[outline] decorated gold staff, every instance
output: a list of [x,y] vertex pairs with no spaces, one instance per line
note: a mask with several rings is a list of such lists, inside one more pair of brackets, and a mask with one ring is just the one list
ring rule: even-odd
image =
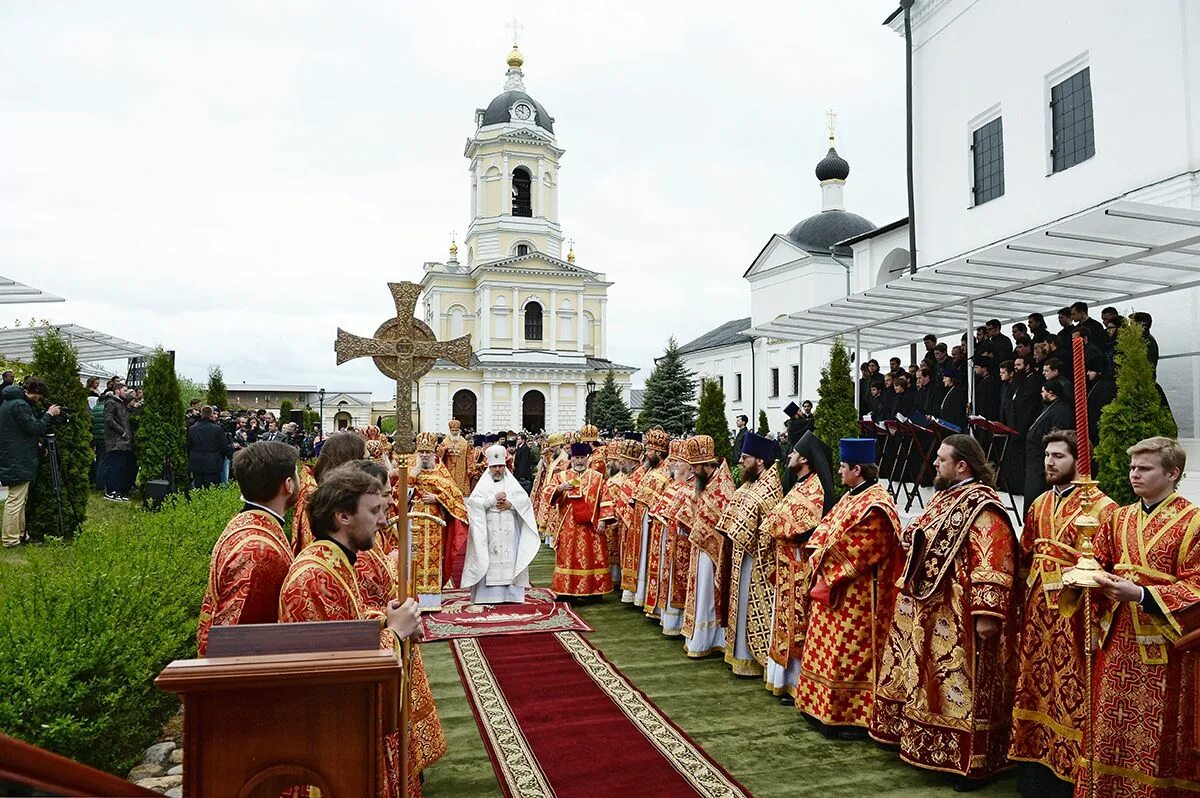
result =
[[1091,461],[1086,383],[1085,349],[1083,338],[1077,337],[1072,340],[1072,344],[1077,453],[1077,477],[1073,482],[1079,492],[1082,511],[1073,522],[1082,539],[1078,560],[1074,568],[1063,574],[1063,585],[1083,589],[1085,676],[1087,708],[1087,793],[1090,798],[1095,795],[1095,768],[1093,694],[1093,654],[1092,635],[1093,613],[1091,589],[1100,586],[1094,576],[1104,570],[1096,559],[1093,540],[1101,522],[1091,512],[1098,482],[1091,477]]
[[[335,344],[336,361],[338,365],[359,357],[371,357],[378,369],[396,382],[396,428],[392,449],[399,454],[415,453],[415,440],[412,422],[412,383],[431,369],[436,359],[443,358],[465,368],[469,366],[471,354],[470,335],[465,335],[447,342],[439,342],[429,326],[413,316],[421,286],[410,282],[387,283],[395,303],[396,316],[380,325],[372,338],[362,338],[338,328]],[[401,657],[403,672],[401,687],[400,744],[401,798],[409,798],[409,742],[411,717],[410,640],[401,643]],[[399,493],[403,500],[399,503],[397,524],[403,544],[399,546],[397,597],[408,597],[412,588],[409,572],[410,554],[408,539],[407,467],[399,470]]]

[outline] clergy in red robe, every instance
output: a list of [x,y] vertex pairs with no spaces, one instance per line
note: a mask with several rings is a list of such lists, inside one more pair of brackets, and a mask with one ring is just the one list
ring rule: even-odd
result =
[[681,439],[671,442],[668,459],[668,465],[672,479],[652,513],[653,522],[645,608],[647,616],[658,616],[665,636],[681,637],[690,553],[685,532],[681,531],[692,524],[694,493],[692,468],[683,457],[686,442]]
[[438,459],[447,470],[451,478],[464,496],[469,495],[474,483],[470,478],[473,466],[470,460],[471,450],[470,445],[461,433],[461,423],[456,419],[451,419],[448,426],[449,434],[437,448]]
[[632,507],[628,499],[630,493],[627,484],[642,458],[641,445],[635,441],[623,439],[609,444],[606,459],[609,469],[609,476],[605,483],[604,494],[601,511],[601,524],[606,537],[610,568],[615,586],[619,586],[621,569],[620,550],[622,531],[632,523]]
[[315,465],[310,468],[306,466],[301,470],[299,491],[293,516],[292,551],[297,555],[312,542],[313,537],[309,524],[308,506],[323,474],[345,463],[365,458],[367,454],[366,438],[356,433],[350,432],[339,432],[327,438],[321,448],[321,452]]
[[199,657],[206,656],[210,627],[239,624],[273,623],[277,621],[280,589],[294,558],[283,527],[285,512],[294,504],[298,491],[296,469],[298,455],[294,448],[280,442],[262,441],[238,451],[233,460],[233,472],[244,502],[243,509],[231,519],[213,548],[208,582],[201,607],[197,643]]
[[[1071,483],[1076,479],[1076,438],[1074,430],[1058,430],[1043,436],[1045,477],[1050,489],[1033,500],[1020,537],[1020,572],[1027,575],[1018,587],[1023,593],[1023,611],[1018,650],[1019,662],[1009,758],[1018,762],[1018,785],[1024,794],[1048,798],[1071,796],[1088,713],[1084,643],[1084,621],[1082,611],[1067,618],[1059,609],[1063,570],[1075,566],[1081,543],[1075,521],[1084,511],[1083,492]],[[1092,492],[1090,514],[1107,523],[1116,504],[1097,489]]]
[[769,515],[763,530],[776,541],[777,562],[771,640],[768,663],[764,677],[766,688],[789,704],[794,704],[807,625],[809,578],[808,557],[804,547],[817,525],[836,500],[828,447],[810,431],[805,432],[789,454],[787,466],[795,481],[791,489]]
[[[386,527],[387,494],[384,485],[351,462],[324,474],[310,506],[310,519],[315,539],[293,562],[284,581],[279,598],[279,621],[284,622],[379,619],[381,650],[399,652],[399,641],[417,635],[420,626],[417,602],[392,599],[384,610],[365,606],[355,569],[359,555],[375,546],[376,535]],[[445,739],[416,646],[410,664],[413,701],[408,743],[410,752],[409,795],[420,795],[419,772],[437,760],[445,751]],[[385,735],[385,796],[400,794],[399,736]]]
[[468,518],[463,494],[445,466],[436,460],[437,437],[433,432],[424,432],[416,435],[416,467],[410,471],[409,486],[412,490],[409,511],[441,518],[445,526],[430,518],[415,516],[411,518],[413,576],[417,597],[423,612],[434,611],[440,608],[443,588],[458,585],[461,578],[466,546]]
[[607,470],[606,453],[604,445],[600,443],[599,430],[594,424],[584,424],[581,428],[579,435],[580,442],[588,444],[591,450],[588,461],[588,468],[595,470],[603,477],[607,477]]
[[847,490],[817,527],[805,547],[809,555],[809,614],[795,705],[829,733],[844,739],[864,739],[872,707],[880,653],[891,622],[900,562],[899,545],[900,521],[891,495],[879,483],[874,438],[841,439],[839,475]]
[[771,635],[771,617],[775,568],[775,540],[762,531],[766,518],[782,498],[782,487],[776,466],[777,445],[768,438],[747,431],[739,461],[742,483],[729,503],[717,527],[732,543],[728,612],[725,623],[725,660],[737,676],[761,676],[766,668]]
[[600,596],[611,591],[613,586],[608,560],[607,542],[603,532],[598,527],[603,499],[604,478],[587,466],[592,448],[587,444],[577,443],[571,445],[571,468],[559,476],[559,482],[552,489],[552,501],[560,508],[561,518],[559,530],[555,540],[555,564],[551,587],[555,595],[577,597]]
[[716,457],[714,440],[708,435],[698,435],[685,441],[684,455],[694,474],[694,496],[691,515],[680,523],[686,532],[689,551],[688,574],[682,630],[687,657],[700,659],[725,650],[725,621],[728,605],[732,543],[718,531],[717,526],[735,492],[732,476],[725,459]]
[[1174,649],[1174,642],[1200,628],[1200,508],[1176,492],[1186,464],[1186,452],[1175,440],[1155,436],[1130,446],[1130,481],[1139,502],[1115,510],[1110,523],[1101,527],[1096,543],[1097,557],[1110,572],[1097,575],[1103,597],[1097,601],[1103,638],[1094,666],[1093,718],[1096,762],[1088,764],[1086,750],[1076,775],[1076,798],[1089,797],[1089,783],[1094,772],[1095,795],[1135,798],[1180,798],[1200,793],[1200,759],[1197,755],[1197,651]]
[[632,497],[633,513],[631,527],[625,530],[622,542],[622,601],[639,607],[644,604],[646,591],[651,511],[670,481],[666,462],[670,439],[668,434],[661,429],[653,429],[646,433],[644,443],[645,469],[637,478]]
[[[669,480],[649,512],[646,593],[643,609],[647,616],[660,618],[668,603],[663,586],[670,579],[671,542],[674,532],[674,516],[673,509],[677,504],[683,480],[680,476],[682,440],[670,441],[666,463]],[[674,627],[677,634],[679,624]]]
[[553,499],[553,490],[560,482],[560,477],[570,466],[569,452],[565,449],[564,437],[561,433],[549,436],[546,446],[549,452],[550,458],[544,465],[539,474],[541,478],[540,484],[535,487],[535,496],[531,497],[535,502],[535,516],[539,524],[539,529],[544,541],[551,546],[559,528],[561,519],[558,505]]
[[902,759],[919,767],[959,774],[959,789],[973,789],[976,779],[986,777],[1006,765],[1015,678],[1017,603],[1014,599],[1015,541],[1012,525],[994,488],[994,474],[978,442],[968,435],[949,435],[937,450],[935,493],[923,513],[906,528],[901,542],[908,552],[890,632],[880,660],[869,734],[878,741],[899,746]]

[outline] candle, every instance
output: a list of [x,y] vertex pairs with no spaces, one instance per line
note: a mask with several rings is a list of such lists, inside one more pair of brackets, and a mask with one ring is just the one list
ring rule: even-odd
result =
[[1082,338],[1072,338],[1074,391],[1077,449],[1077,475],[1082,478],[1091,477],[1091,462],[1087,393],[1086,367],[1084,342]]

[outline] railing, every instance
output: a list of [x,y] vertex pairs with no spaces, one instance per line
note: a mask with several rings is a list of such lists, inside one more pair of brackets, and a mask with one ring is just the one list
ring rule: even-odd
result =
[[156,792],[137,786],[122,779],[0,733],[0,794],[13,795],[36,793],[55,796],[96,796],[102,798],[115,798],[119,796],[160,796]]

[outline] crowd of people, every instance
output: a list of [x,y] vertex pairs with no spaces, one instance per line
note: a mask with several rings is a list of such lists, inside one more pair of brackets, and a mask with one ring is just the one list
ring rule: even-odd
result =
[[[1116,397],[1116,345],[1118,333],[1130,322],[1114,307],[1103,308],[1100,320],[1092,319],[1088,304],[1081,301],[1060,309],[1057,314],[1058,332],[1051,332],[1042,313],[1031,313],[1025,322],[1014,323],[1006,335],[999,320],[993,318],[974,330],[973,356],[968,360],[965,333],[958,345],[949,346],[930,333],[923,338],[924,355],[921,361],[902,368],[900,358],[891,357],[887,372],[873,359],[861,364],[858,385],[861,414],[877,423],[905,419],[924,425],[935,419],[944,430],[967,431],[972,416],[1003,424],[1012,431],[1004,463],[1004,485],[1011,493],[1025,496],[1025,508],[1047,488],[1041,469],[1041,439],[1049,430],[1074,427],[1074,339],[1082,339],[1090,440],[1094,452],[1099,441],[1100,411]],[[1151,331],[1153,320],[1149,313],[1137,312],[1129,317],[1141,328],[1153,374],[1157,380],[1159,347]],[[968,403],[967,380],[973,380],[973,403]],[[1166,402],[1165,393],[1159,388],[1160,401]]]

